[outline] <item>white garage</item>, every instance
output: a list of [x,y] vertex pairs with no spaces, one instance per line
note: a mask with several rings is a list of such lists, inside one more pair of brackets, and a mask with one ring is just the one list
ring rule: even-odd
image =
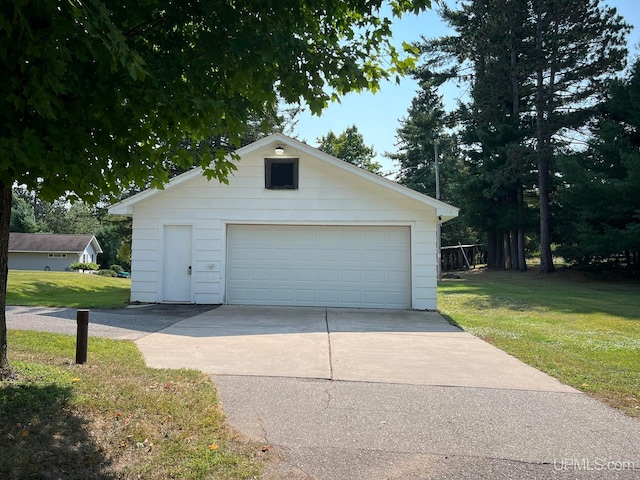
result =
[[237,150],[237,170],[230,175],[227,183],[207,179],[202,169],[195,169],[174,178],[162,190],[149,189],[109,207],[110,214],[131,216],[133,220],[131,284],[131,301],[213,304],[277,305],[435,310],[437,304],[438,224],[457,216],[458,209],[329,155],[282,134],[273,134]]
[[410,231],[409,227],[369,226],[302,226],[280,225],[229,225],[227,239],[227,304],[323,306],[406,309],[411,307]]

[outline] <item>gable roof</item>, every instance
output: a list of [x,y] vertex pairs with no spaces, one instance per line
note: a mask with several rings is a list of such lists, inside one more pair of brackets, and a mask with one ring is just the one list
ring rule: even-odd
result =
[[22,233],[11,232],[9,238],[9,252],[63,252],[67,253],[78,252],[82,252],[92,243],[97,253],[103,252],[95,236],[88,234],[84,235],[68,234],[44,234]]
[[[327,154],[318,149],[280,133],[275,133],[234,151],[237,155],[242,156],[270,145],[279,145],[288,146],[367,180],[371,182],[417,201],[435,209],[440,221],[444,222],[458,216],[459,209],[446,203],[415,191],[398,183],[358,167],[350,163]],[[110,206],[109,213],[119,215],[133,216],[133,206],[140,202],[158,194],[162,190],[151,188]],[[170,180],[163,190],[168,190],[192,179],[203,175],[203,168],[196,168]]]

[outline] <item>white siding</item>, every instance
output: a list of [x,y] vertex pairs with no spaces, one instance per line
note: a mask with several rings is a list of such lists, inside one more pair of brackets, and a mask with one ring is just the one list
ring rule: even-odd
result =
[[132,259],[132,301],[153,302],[160,301],[157,295],[160,272],[160,240],[162,225],[179,224],[187,220],[193,223],[195,239],[194,266],[195,303],[211,304],[224,303],[226,266],[225,261],[227,225],[244,224],[402,226],[411,228],[411,246],[412,276],[411,306],[416,309],[436,309],[436,303],[436,214],[435,209],[312,156],[296,152],[287,145],[287,155],[299,158],[299,190],[265,190],[264,185],[264,158],[274,156],[271,146],[243,156],[227,185],[198,176],[141,201],[134,205]]
[[[79,261],[79,257],[77,253],[65,253],[65,258],[54,257],[56,258],[50,258],[48,253],[42,252],[12,252],[8,254],[8,269],[13,270],[38,270],[43,271],[47,270],[54,271],[69,271],[72,263]],[[58,255],[60,252],[56,252]]]

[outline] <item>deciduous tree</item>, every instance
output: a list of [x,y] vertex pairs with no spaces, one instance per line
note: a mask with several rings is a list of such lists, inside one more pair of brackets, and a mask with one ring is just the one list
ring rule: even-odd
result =
[[380,174],[382,166],[373,159],[376,154],[373,148],[366,145],[362,136],[355,125],[348,127],[342,134],[337,135],[332,131],[316,140],[319,142],[318,148],[322,151],[373,173]]
[[204,166],[209,177],[224,181],[234,165],[221,149],[212,154],[207,148],[194,159],[194,152],[182,147],[186,138],[196,142],[221,135],[233,146],[238,144],[249,117],[274,107],[280,98],[289,103],[305,103],[316,114],[332,99],[350,91],[376,87],[379,81],[409,66],[391,46],[391,17],[409,11],[416,12],[429,5],[429,0],[390,0],[388,16],[381,13],[383,0],[302,1],[216,0],[189,1],[151,0],[108,2],[101,0],[35,0],[27,2],[8,0],[0,5],[0,65],[3,77],[0,87],[0,330],[0,369],[7,372],[5,307],[7,270],[7,246],[12,184],[24,184],[49,201],[64,194],[94,202],[106,193],[116,193],[132,183],[143,185],[150,177],[154,186],[161,186],[169,177],[162,164],[166,158],[186,167],[195,163]]

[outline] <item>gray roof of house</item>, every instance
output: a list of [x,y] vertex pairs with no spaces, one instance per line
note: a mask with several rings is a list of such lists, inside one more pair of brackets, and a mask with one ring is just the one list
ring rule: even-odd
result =
[[9,239],[9,252],[82,252],[93,240],[98,253],[102,252],[99,244],[93,235],[87,234],[43,234],[21,233],[11,232]]

